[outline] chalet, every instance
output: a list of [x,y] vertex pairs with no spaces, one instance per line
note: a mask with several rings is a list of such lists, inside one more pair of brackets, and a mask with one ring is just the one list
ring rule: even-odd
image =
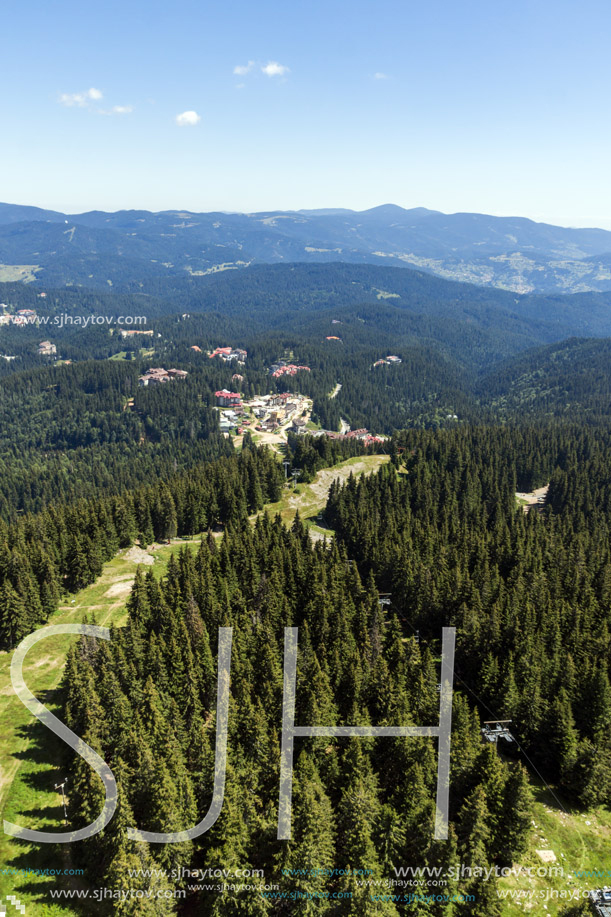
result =
[[295,418],[293,421],[291,431],[298,434],[303,434],[307,432],[307,423],[305,419],[301,418]]
[[161,368],[156,369],[150,369],[143,376],[139,377],[139,385],[147,387],[150,384],[157,384],[169,382],[171,378],[165,370]]
[[215,393],[218,405],[222,407],[242,407],[242,402],[241,395],[238,393],[234,393],[224,389]]
[[400,358],[398,356],[394,355],[391,355],[387,356],[386,361],[391,364],[398,364],[402,362]]
[[38,346],[38,354],[44,356],[50,356],[55,355],[57,351],[56,346],[49,341],[42,341]]
[[244,377],[240,374],[236,373],[234,373],[232,377],[232,382],[242,382],[244,381]]
[[27,319],[36,318],[36,312],[31,309],[22,309],[17,311],[17,315],[23,317]]
[[202,352],[202,351],[200,347],[196,345],[193,345],[189,348],[195,352],[200,353]]
[[341,343],[341,338],[337,336],[328,336],[327,335],[326,340],[332,341],[340,341]]
[[383,365],[388,365],[388,361],[383,359],[380,359],[373,363],[374,368]]

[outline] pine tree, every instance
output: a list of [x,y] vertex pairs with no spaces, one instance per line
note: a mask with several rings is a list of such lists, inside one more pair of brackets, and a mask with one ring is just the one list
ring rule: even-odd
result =
[[113,912],[123,917],[168,917],[177,911],[168,880],[161,875],[157,864],[151,854],[148,844],[129,840],[126,829],[135,827],[133,814],[123,785],[128,775],[125,765],[120,759],[114,767],[118,785],[117,809],[103,836],[103,847],[106,864],[104,880],[105,886],[113,891],[112,906]]
[[171,493],[167,487],[163,486],[161,489],[157,511],[157,535],[159,540],[168,542],[175,538],[177,533],[177,516],[175,503]]
[[0,648],[11,649],[19,643],[22,638],[26,635],[28,631],[25,607],[21,598],[9,582],[5,581],[0,588]]
[[533,797],[526,770],[520,764],[516,764],[509,772],[504,790],[503,816],[497,828],[497,841],[495,847],[496,854],[501,860],[504,865],[510,865],[518,860],[528,850],[528,842],[533,813]]
[[331,873],[334,865],[335,829],[332,805],[324,789],[312,760],[305,752],[301,752],[294,771],[293,788],[292,837],[281,852],[279,864],[287,889],[305,895],[291,902],[291,910],[287,912],[305,917],[331,911],[332,905],[328,898],[304,897],[314,893],[329,890]]

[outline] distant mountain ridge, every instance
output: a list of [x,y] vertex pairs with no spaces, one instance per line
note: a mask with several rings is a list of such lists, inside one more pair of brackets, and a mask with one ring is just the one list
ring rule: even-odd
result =
[[201,276],[225,270],[245,268],[254,263],[343,262],[416,268],[449,279],[506,289],[518,293],[563,293],[611,290],[611,232],[600,229],[570,229],[516,217],[499,217],[474,213],[446,214],[424,208],[405,209],[389,203],[360,212],[342,209],[328,209],[250,213],[196,213],[180,210],[158,212],[128,211],[69,214],[11,204],[0,204],[0,264],[5,269],[26,265],[41,283],[98,287],[146,281],[150,275]]

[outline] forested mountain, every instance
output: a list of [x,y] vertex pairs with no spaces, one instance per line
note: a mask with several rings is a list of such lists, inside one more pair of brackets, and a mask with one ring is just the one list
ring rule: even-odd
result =
[[[129,294],[50,291],[43,300],[28,286],[6,284],[2,292],[12,309],[33,308],[51,324],[0,327],[0,347],[16,359],[0,361],[0,471],[0,516],[11,518],[20,511],[38,511],[55,499],[70,500],[103,492],[113,493],[232,450],[218,435],[214,391],[233,387],[234,365],[207,359],[205,351],[229,343],[249,351],[239,386],[245,397],[297,389],[314,400],[313,419],[324,429],[338,431],[342,419],[353,427],[385,434],[407,427],[435,427],[494,420],[515,423],[527,417],[544,421],[557,417],[594,421],[610,417],[608,341],[576,340],[532,350],[532,344],[552,340],[570,324],[571,309],[560,301],[564,325],[528,318],[521,301],[508,294],[450,283],[413,272],[368,267],[332,266],[265,267],[230,278],[219,278],[207,304],[217,311],[164,314],[165,300]],[[144,304],[152,308],[145,327],[154,333],[144,338],[145,350],[119,336],[119,326],[52,324],[71,316],[138,314]],[[188,378],[161,390],[138,388],[137,377],[151,366],[185,368]],[[297,378],[271,378],[268,368],[280,358],[297,360],[311,368]],[[38,356],[38,343],[44,336],[54,340],[61,360],[74,360],[73,365],[57,365],[55,357]],[[522,315],[497,309],[488,298],[510,299]],[[590,313],[591,324],[604,323],[604,303],[599,303],[599,318]],[[374,365],[392,352],[402,363]],[[335,398],[328,398],[338,382],[342,385]]]
[[[457,626],[457,671],[488,718],[511,718],[517,735],[534,761],[569,794],[588,804],[611,801],[611,712],[609,618],[611,492],[606,468],[611,458],[610,431],[566,426],[541,432],[533,428],[469,429],[435,433],[401,433],[395,441],[408,474],[398,476],[389,469],[331,491],[326,515],[339,540],[365,576],[373,574],[381,589],[392,593],[392,604],[410,629],[430,638],[443,623]],[[541,513],[516,511],[514,491],[531,489],[551,480],[546,508]]]
[[537,345],[550,343],[572,336],[611,336],[611,294],[588,293],[565,296],[518,296],[508,292],[447,281],[418,271],[362,265],[335,264],[321,265],[292,264],[288,265],[255,265],[241,272],[234,271],[184,280],[150,280],[145,294],[139,284],[123,292],[111,291],[46,289],[42,299],[34,286],[14,283],[0,285],[0,296],[10,312],[22,308],[37,309],[40,324],[21,327],[0,326],[0,353],[19,357],[14,366],[0,365],[0,374],[29,366],[40,334],[62,343],[61,355],[67,359],[102,358],[122,350],[119,319],[137,320],[136,329],[151,329],[167,343],[167,323],[159,322],[163,316],[201,316],[198,324],[180,329],[181,341],[190,332],[205,337],[278,331],[322,334],[334,319],[360,321],[373,338],[385,334],[394,340],[435,344],[463,365],[479,368]]
[[406,210],[391,204],[360,212],[346,210],[267,212],[253,214],[127,211],[113,213],[95,212],[71,215],[8,204],[0,204],[0,265],[27,265],[32,278],[50,285],[77,284],[89,286],[148,281],[151,276],[179,277],[188,274],[204,274],[228,268],[238,269],[254,262],[338,261],[355,263],[391,263],[400,267],[411,265],[448,278],[499,287],[520,292],[576,292],[611,289],[611,273],[605,257],[611,252],[611,233],[598,229],[571,229],[536,223],[527,219],[467,213],[446,214],[421,208]]
[[[36,511],[57,500],[69,500],[102,492],[118,493],[124,488],[155,477],[165,478],[172,469],[188,468],[203,459],[230,452],[233,446],[218,434],[215,391],[233,386],[234,366],[192,351],[189,343],[177,341],[159,345],[154,357],[129,361],[90,360],[70,365],[52,365],[7,376],[0,385],[0,517],[9,518],[22,511]],[[367,427],[374,433],[387,433],[406,425],[426,426],[447,423],[446,416],[459,411],[462,419],[474,419],[482,413],[471,393],[471,375],[441,352],[425,344],[413,343],[401,347],[401,365],[374,368],[372,364],[384,354],[388,339],[382,336],[372,342],[357,323],[353,340],[348,332],[345,343],[321,340],[319,335],[268,335],[238,340],[250,350],[239,387],[245,396],[296,390],[314,399],[313,418],[325,429],[338,431],[342,417],[354,428]],[[168,385],[144,388],[137,385],[138,376],[149,366],[163,365],[187,369],[187,378]],[[311,369],[298,377],[271,378],[269,371],[271,363],[292,353]],[[336,398],[328,398],[341,378],[343,386]],[[185,341],[205,343],[190,330]],[[181,331],[191,323],[182,320],[175,326]]]
[[[64,720],[110,764],[119,782],[119,808],[107,830],[70,851],[92,886],[185,891],[185,900],[164,901],[162,910],[138,901],[106,914],[223,917],[330,913],[340,917],[411,914],[500,917],[497,880],[467,876],[443,886],[449,900],[396,900],[340,869],[365,867],[375,883],[406,863],[444,869],[459,863],[499,868],[520,860],[529,843],[533,799],[526,770],[535,768],[571,806],[611,805],[610,582],[611,342],[611,316],[607,294],[527,296],[449,282],[421,272],[365,265],[265,265],[183,281],[151,280],[149,292],[55,289],[8,283],[0,291],[10,315],[29,307],[50,324],[0,327],[0,352],[16,357],[0,366],[0,650],[10,650],[73,593],[94,581],[119,548],[205,533],[200,549],[173,557],[163,578],[138,574],[129,602],[129,620],[106,643],[83,639],[68,658],[62,697]],[[289,435],[282,458],[244,438],[240,454],[219,432],[214,392],[237,387],[245,397],[296,390],[311,398],[313,423],[335,432],[342,422],[393,437],[372,447],[392,456],[378,475],[332,486],[323,520],[335,538],[315,544],[298,518],[288,531],[279,518],[251,517],[284,494],[283,458],[308,483],[319,469],[368,450],[358,440]],[[437,745],[429,739],[297,739],[291,841],[276,841],[285,625],[299,628],[297,724],[436,724],[441,627],[457,627],[449,841],[433,841]],[[125,837],[129,827],[170,832],[196,824],[210,805],[214,764],[218,627],[234,628],[227,783],[221,819],[196,841],[173,845],[135,845]],[[280,885],[280,898],[228,887],[213,896],[171,879],[170,870],[204,864],[264,870],[266,882]],[[83,760],[66,756],[70,824],[84,825],[98,814],[104,792]],[[66,324],[65,316],[144,315],[150,336],[123,339],[118,324]],[[483,719],[511,719],[516,753],[505,756],[480,738]],[[187,378],[142,388],[137,377],[154,365],[185,369]],[[527,514],[516,504],[515,493],[551,482],[546,502]],[[209,358],[206,352],[224,344],[248,350],[243,365]],[[275,378],[269,368],[280,359],[307,365],[310,370]],[[37,355],[43,337],[57,344],[57,355]]]
[[525,418],[570,418],[585,423],[608,422],[611,414],[611,340],[598,340],[571,339],[561,343],[534,350],[503,363],[485,375],[477,388],[477,394],[486,401],[493,413],[499,420]]
[[[294,320],[297,315],[353,305],[386,303],[409,313],[473,323],[475,327],[494,328],[500,333],[529,333],[539,341],[546,335],[558,338],[571,333],[608,334],[611,328],[611,294],[582,293],[570,296],[527,296],[465,283],[456,283],[414,270],[351,264],[306,265],[297,263],[285,265],[254,265],[242,271],[228,271],[202,278],[151,280],[145,286],[146,291],[172,304],[168,311],[197,310],[215,311],[230,316],[247,314],[250,320],[264,319],[269,325],[278,320]],[[127,288],[136,293],[139,287],[132,285]]]
[[[290,531],[264,516],[251,526],[241,497],[222,540],[204,539],[197,554],[184,549],[160,584],[152,574],[138,576],[129,603],[130,622],[105,643],[84,638],[71,655],[66,673],[64,714],[70,725],[111,765],[119,782],[119,805],[111,828],[73,850],[91,881],[126,888],[153,887],[186,889],[185,910],[203,914],[474,915],[497,917],[502,912],[495,878],[451,877],[442,896],[425,901],[381,894],[345,869],[366,866],[373,884],[404,863],[446,869],[455,863],[483,867],[520,862],[531,828],[531,794],[522,765],[535,765],[569,797],[586,805],[611,802],[609,587],[610,582],[608,465],[611,460],[610,433],[563,426],[546,432],[479,428],[435,432],[415,431],[396,437],[394,459],[375,476],[332,488],[326,514],[338,535],[333,545],[312,544],[298,518]],[[436,723],[439,709],[437,661],[442,625],[457,627],[457,661],[452,734],[450,841],[433,841],[436,759],[430,739],[297,739],[294,775],[291,841],[276,841],[284,626],[299,626],[297,725]],[[160,846],[128,842],[127,828],[171,832],[196,825],[210,805],[214,756],[217,635],[219,627],[233,627],[227,782],[219,822],[195,841]],[[278,883],[281,894],[255,895],[230,884],[211,896],[173,869],[220,862],[232,877],[236,869],[263,869],[266,883]],[[69,759],[72,825],[86,825],[100,808],[102,792],[82,758]],[[518,746],[512,760],[480,740],[481,719],[509,717]],[[549,507],[542,513],[525,514],[515,505],[515,487],[531,487],[551,478]],[[207,519],[211,492],[204,476],[194,481],[190,500]],[[390,604],[380,604],[379,593],[390,594]]]
[[103,563],[111,558],[119,548],[131,545],[138,536],[145,546],[157,540],[168,540],[179,534],[195,534],[220,524],[229,525],[262,508],[264,502],[278,499],[284,477],[282,468],[269,451],[245,450],[244,454],[196,465],[187,472],[169,474],[165,482],[123,491],[122,496],[81,500],[65,506],[58,495],[54,505],[37,514],[24,514],[9,524],[0,521],[0,649],[12,648],[55,610],[62,594],[79,590],[99,576]]

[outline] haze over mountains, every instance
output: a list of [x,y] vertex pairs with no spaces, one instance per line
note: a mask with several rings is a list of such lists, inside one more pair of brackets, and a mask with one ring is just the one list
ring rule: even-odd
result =
[[260,263],[341,262],[417,268],[450,279],[497,287],[519,293],[611,292],[611,232],[600,229],[569,229],[518,218],[465,213],[449,214],[418,208],[409,210],[390,204],[360,212],[330,209],[289,212],[270,211],[255,214],[128,211],[109,213],[97,211],[75,215],[10,204],[0,204],[0,280],[35,280],[50,285],[144,289],[151,280],[201,276]]

